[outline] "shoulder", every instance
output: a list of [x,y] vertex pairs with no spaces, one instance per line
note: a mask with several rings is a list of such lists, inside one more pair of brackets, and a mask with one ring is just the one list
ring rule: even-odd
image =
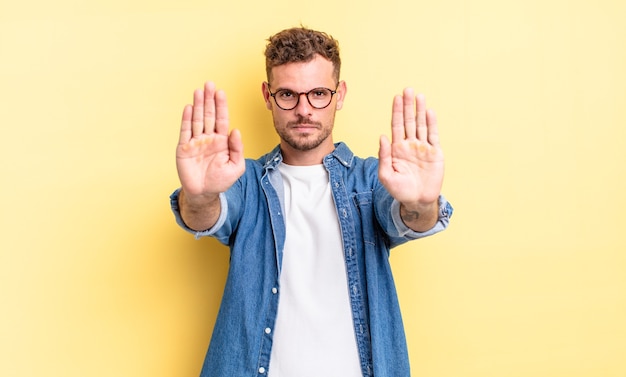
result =
[[382,186],[378,177],[378,165],[379,167],[378,159],[374,157],[361,157],[354,155],[351,160],[350,164],[345,166],[345,169],[340,169],[344,171],[347,186],[360,191],[366,191],[375,190]]

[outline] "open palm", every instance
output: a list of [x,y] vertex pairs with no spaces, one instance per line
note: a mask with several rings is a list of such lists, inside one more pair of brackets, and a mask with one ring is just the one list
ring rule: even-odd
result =
[[434,203],[438,198],[442,187],[444,172],[444,161],[443,152],[440,146],[436,118],[434,112],[426,110],[424,97],[420,95],[415,96],[412,89],[406,88],[403,95],[394,97],[392,116],[392,139],[390,143],[387,137],[382,136],[380,141],[379,160],[379,179],[393,197],[402,204],[421,205]]
[[183,189],[188,196],[211,196],[225,191],[243,174],[245,167],[241,137],[238,131],[234,129],[229,135],[229,121],[227,104],[225,94],[221,91],[216,91],[214,83],[208,82],[203,90],[195,90],[194,95],[194,101],[193,106],[187,105],[183,112],[179,141],[176,151],[176,163],[180,181]]

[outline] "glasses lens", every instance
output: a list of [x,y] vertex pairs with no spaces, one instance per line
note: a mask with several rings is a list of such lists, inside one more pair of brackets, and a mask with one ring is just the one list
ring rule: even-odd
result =
[[286,89],[283,89],[278,91],[273,95],[278,106],[284,109],[291,109],[296,107],[298,102],[299,98],[298,94],[290,90]]
[[332,91],[326,88],[315,88],[307,93],[307,97],[311,105],[316,108],[323,108],[329,105],[332,98]]

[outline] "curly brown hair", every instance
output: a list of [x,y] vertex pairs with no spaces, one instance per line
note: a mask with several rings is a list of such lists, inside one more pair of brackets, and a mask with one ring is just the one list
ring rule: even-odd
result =
[[286,29],[270,37],[265,51],[266,63],[266,72],[268,81],[270,80],[272,68],[278,66],[288,63],[297,62],[306,62],[311,61],[317,54],[332,62],[334,69],[334,78],[339,82],[339,76],[341,63],[339,51],[338,41],[328,34],[303,27],[293,27],[295,28]]

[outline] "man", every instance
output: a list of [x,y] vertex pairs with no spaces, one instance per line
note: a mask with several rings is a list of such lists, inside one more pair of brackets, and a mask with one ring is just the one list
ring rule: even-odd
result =
[[347,91],[346,83],[339,80],[340,60],[337,42],[327,34],[304,28],[291,28],[270,37],[266,50],[267,82],[262,83],[262,94],[281,142],[278,147],[258,160],[244,159],[241,137],[237,129],[230,132],[226,96],[210,82],[194,93],[194,101],[184,109],[176,158],[181,187],[171,195],[171,204],[179,225],[198,236],[212,236],[230,247],[230,265],[224,295],[201,376],[339,377],[374,376],[402,377],[410,375],[404,330],[388,258],[390,248],[408,241],[436,233],[446,228],[453,209],[440,194],[443,179],[444,163],[434,112],[425,109],[424,98],[407,89],[393,100],[391,143],[384,135],[380,140],[379,159],[355,157],[345,144],[332,142],[335,111],[342,107]]

